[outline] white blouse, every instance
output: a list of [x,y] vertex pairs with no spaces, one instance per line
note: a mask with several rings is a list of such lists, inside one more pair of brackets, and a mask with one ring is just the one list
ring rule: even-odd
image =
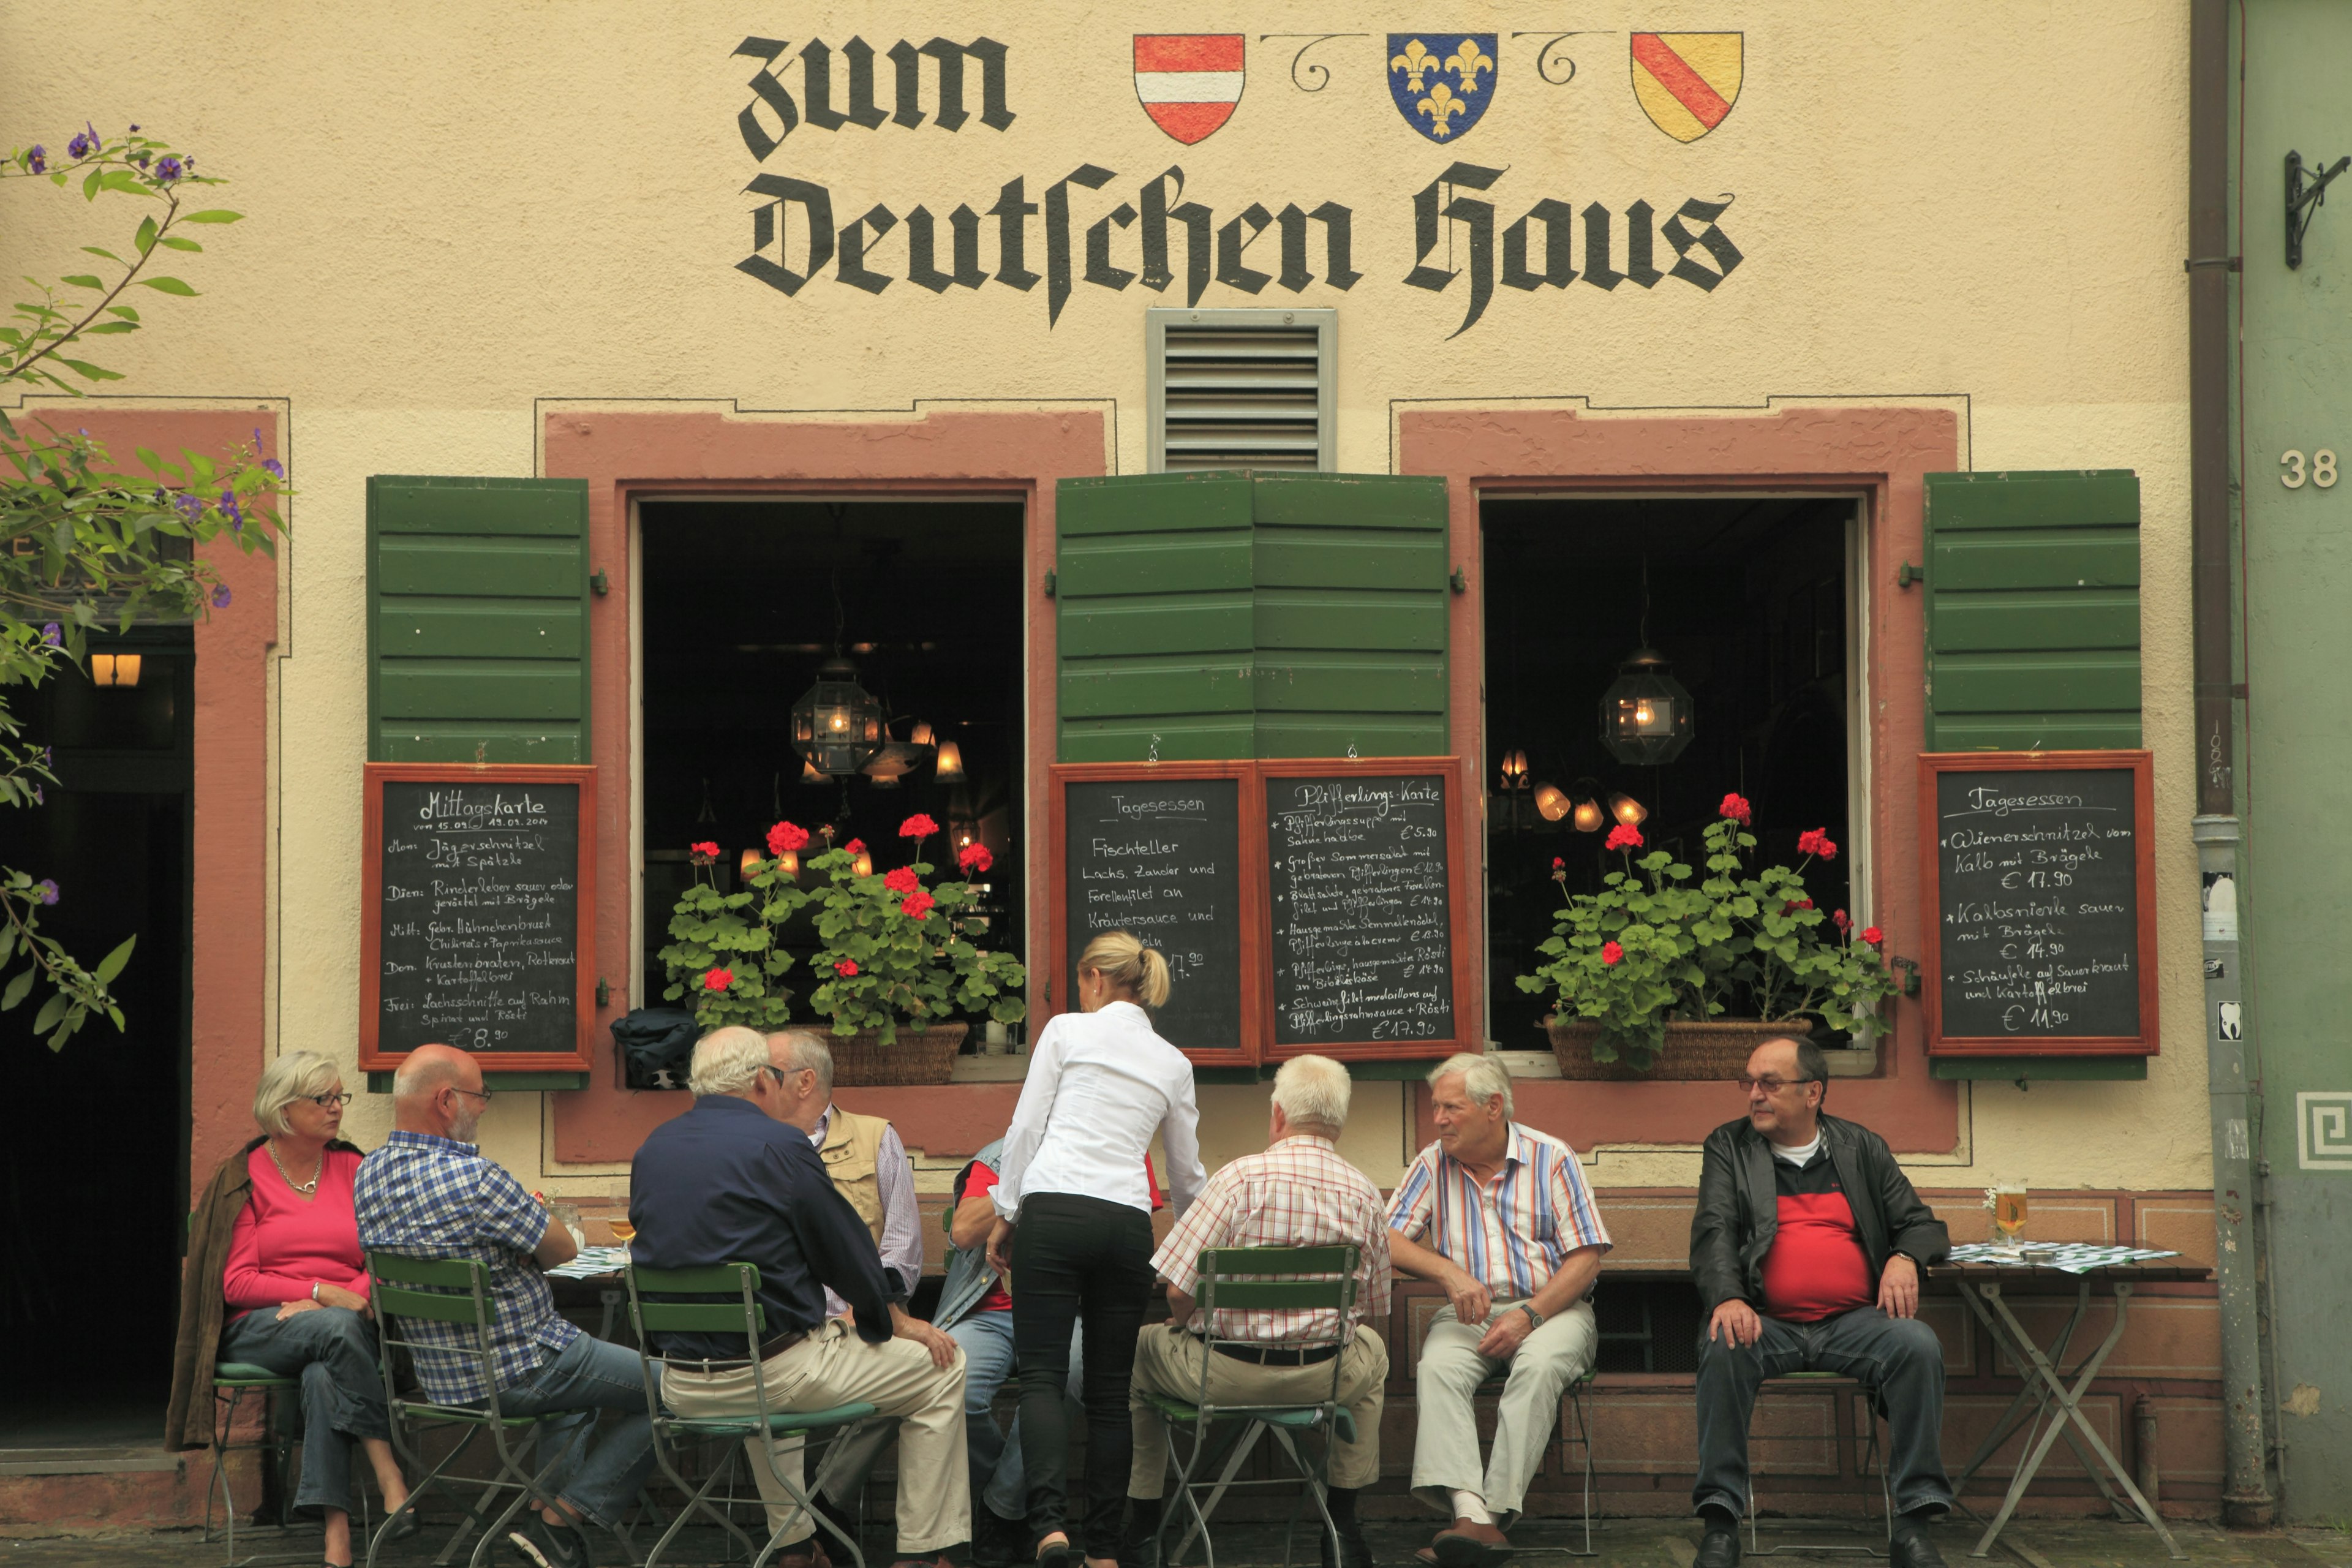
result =
[[1192,1063],[1155,1033],[1144,1008],[1117,1000],[1090,1014],[1064,1012],[1041,1031],[999,1163],[999,1184],[991,1192],[998,1215],[1016,1222],[1024,1198],[1040,1193],[1075,1194],[1114,1201],[1150,1213],[1152,1205],[1144,1161],[1155,1130],[1162,1136],[1168,1162],[1167,1178],[1174,1213],[1181,1217],[1206,1184],[1196,1135],[1198,1115]]

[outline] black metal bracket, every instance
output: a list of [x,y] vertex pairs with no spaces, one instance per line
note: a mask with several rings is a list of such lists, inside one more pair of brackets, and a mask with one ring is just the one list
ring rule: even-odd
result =
[[2334,164],[2314,174],[2306,185],[2305,166],[2298,152],[2291,151],[2285,154],[2285,261],[2290,269],[2298,268],[2302,259],[2304,237],[2317,208],[2324,204],[2326,187],[2352,163],[2352,154],[2338,159]]

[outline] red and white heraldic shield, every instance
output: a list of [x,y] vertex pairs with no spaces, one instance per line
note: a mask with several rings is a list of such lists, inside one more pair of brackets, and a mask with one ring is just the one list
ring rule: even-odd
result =
[[1138,35],[1134,37],[1135,80],[1139,100],[1154,122],[1174,139],[1188,145],[1201,142],[1223,126],[1232,115],[1243,93],[1244,78],[1244,36],[1235,35]]

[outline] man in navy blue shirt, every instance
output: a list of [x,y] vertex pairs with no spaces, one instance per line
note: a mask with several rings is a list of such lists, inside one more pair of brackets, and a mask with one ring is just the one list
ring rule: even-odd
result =
[[[883,1268],[870,1232],[838,1192],[809,1137],[782,1119],[792,1039],[730,1026],[706,1036],[695,1047],[690,1072],[693,1109],[652,1132],[634,1159],[630,1217],[637,1231],[631,1252],[642,1267],[668,1269],[743,1261],[757,1265],[769,1340],[759,1348],[771,1409],[808,1410],[866,1402],[898,1425],[898,1568],[949,1568],[945,1550],[970,1537],[962,1356],[951,1339],[903,1311],[904,1285]],[[756,1409],[758,1393],[740,1335],[656,1335],[665,1363],[664,1402],[681,1416],[742,1415]],[[790,1502],[756,1441],[745,1445],[773,1528],[782,1525]],[[782,1568],[811,1568],[813,1521],[804,1511],[775,1562]],[[851,1307],[850,1316],[826,1320],[823,1294],[828,1287]]]

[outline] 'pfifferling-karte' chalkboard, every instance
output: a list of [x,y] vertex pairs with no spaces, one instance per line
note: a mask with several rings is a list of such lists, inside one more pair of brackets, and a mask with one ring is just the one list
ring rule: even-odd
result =
[[1079,955],[1096,934],[1125,929],[1162,952],[1171,966],[1171,996],[1153,1019],[1156,1031],[1172,1046],[1192,1050],[1234,1050],[1244,1047],[1240,780],[1231,777],[1069,780],[1063,785],[1066,974],[1075,974]]
[[1275,1044],[1280,1046],[1444,1040],[1454,1036],[1447,774],[1265,777]]
[[1937,1038],[2014,1042],[2022,1049],[2050,1040],[2137,1039],[2148,1033],[2144,1016],[2143,781],[2129,754],[2105,767],[1986,767],[1942,759],[1933,782],[1934,880],[1937,941]]
[[433,1041],[482,1053],[573,1054],[579,1050],[581,784],[541,782],[445,782],[391,778],[382,781],[375,988],[376,1053],[397,1054]]

